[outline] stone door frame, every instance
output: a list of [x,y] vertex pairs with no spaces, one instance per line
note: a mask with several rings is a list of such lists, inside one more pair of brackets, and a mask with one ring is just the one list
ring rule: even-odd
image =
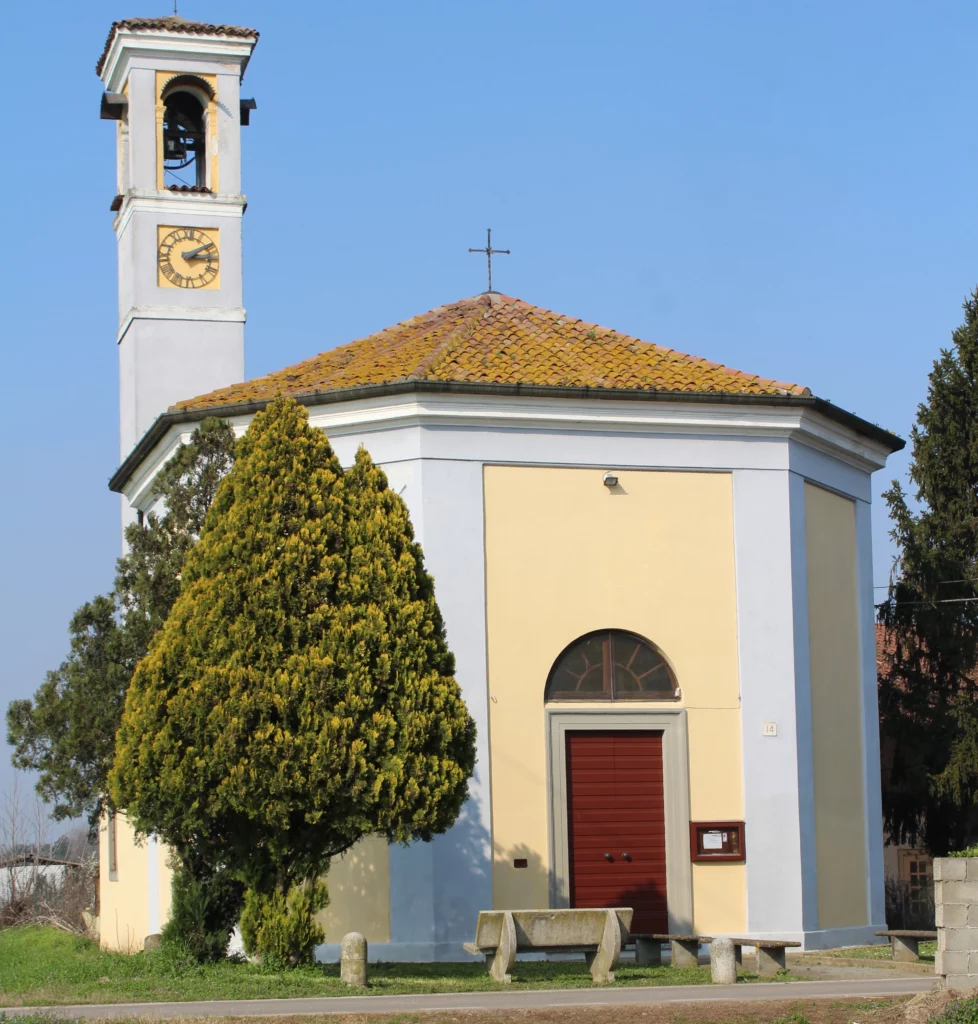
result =
[[570,878],[567,807],[566,732],[571,731],[596,730],[626,731],[631,730],[662,732],[668,920],[670,933],[690,934],[693,926],[692,903],[692,874],[689,853],[689,832],[690,810],[686,712],[684,708],[628,708],[618,704],[607,708],[571,708],[555,704],[546,708],[550,861],[550,904],[556,909],[569,907]]

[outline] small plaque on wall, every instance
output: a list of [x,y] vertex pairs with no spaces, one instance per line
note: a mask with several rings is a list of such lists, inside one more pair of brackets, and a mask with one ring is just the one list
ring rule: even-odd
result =
[[696,862],[741,862],[745,860],[745,830],[743,821],[690,822],[690,833],[691,861]]

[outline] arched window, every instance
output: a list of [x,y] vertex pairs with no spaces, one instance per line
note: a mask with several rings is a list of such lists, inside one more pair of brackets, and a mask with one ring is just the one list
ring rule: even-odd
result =
[[170,80],[164,88],[163,162],[165,185],[177,184],[187,186],[205,187],[207,183],[206,146],[206,113],[209,100],[214,98],[209,84],[193,75],[182,75]]
[[636,634],[614,630],[606,630],[586,635],[570,644],[556,660],[548,678],[545,693],[546,701],[605,701],[674,699],[679,697],[678,683],[668,663],[653,645]]

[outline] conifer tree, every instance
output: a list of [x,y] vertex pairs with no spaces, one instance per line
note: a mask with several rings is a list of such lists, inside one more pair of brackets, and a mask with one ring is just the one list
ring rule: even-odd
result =
[[165,511],[160,515],[151,513],[143,525],[132,523],[125,531],[127,553],[117,561],[114,592],[84,603],[73,615],[69,627],[71,646],[69,655],[57,669],[50,671],[33,698],[11,701],[6,714],[7,738],[13,748],[12,761],[16,767],[39,772],[38,793],[53,805],[53,816],[58,820],[86,814],[93,837],[103,812],[108,773],[115,752],[115,735],[122,715],[125,693],[134,670],[179,593],[181,568],[187,551],[193,546],[217,485],[233,461],[234,431],[226,422],[209,417],[194,431],[188,444],[181,446],[160,472],[155,483]]
[[449,827],[461,806],[474,762],[474,725],[461,699],[430,577],[425,572],[404,505],[363,451],[346,477],[323,433],[308,426],[306,411],[291,400],[278,399],[256,416],[240,444],[234,467],[221,484],[197,544],[185,559],[182,592],[134,677],[127,698],[111,779],[113,796],[140,831],[156,833],[180,852],[220,859],[251,887],[244,915],[250,945],[261,948],[260,935],[277,935],[265,948],[281,956],[282,942],[300,942],[293,959],[307,953],[318,933],[306,927],[279,927],[270,917],[298,908],[308,917],[325,898],[324,876],[330,859],[366,835],[379,832],[394,840],[425,839]]
[[87,815],[91,837],[95,837],[102,812],[106,778],[113,757],[115,733],[122,713],[125,692],[140,653],[119,622],[116,604],[111,595],[100,595],[82,605],[72,616],[69,626],[71,652],[57,669],[49,671],[32,699],[11,700],[6,713],[7,739],[13,749],[11,760],[15,767],[38,772],[37,793],[52,805],[52,816],[57,820]]
[[893,651],[880,672],[880,704],[885,824],[894,841],[922,842],[934,855],[961,848],[973,830],[978,793],[978,482],[978,290],[964,302],[965,322],[953,332],[951,349],[942,350],[930,375],[927,402],[919,406],[917,422],[912,431],[911,476],[920,510],[913,509],[897,480],[885,495],[894,524],[892,535],[899,547],[897,573],[879,613]]

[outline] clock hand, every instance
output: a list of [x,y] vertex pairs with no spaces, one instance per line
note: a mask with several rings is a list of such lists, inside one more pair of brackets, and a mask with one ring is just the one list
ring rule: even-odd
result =
[[208,256],[204,256],[202,257],[198,255],[205,250],[213,247],[214,243],[210,242],[200,246],[193,250],[184,252],[181,253],[182,258],[186,260],[198,258],[211,258]]

